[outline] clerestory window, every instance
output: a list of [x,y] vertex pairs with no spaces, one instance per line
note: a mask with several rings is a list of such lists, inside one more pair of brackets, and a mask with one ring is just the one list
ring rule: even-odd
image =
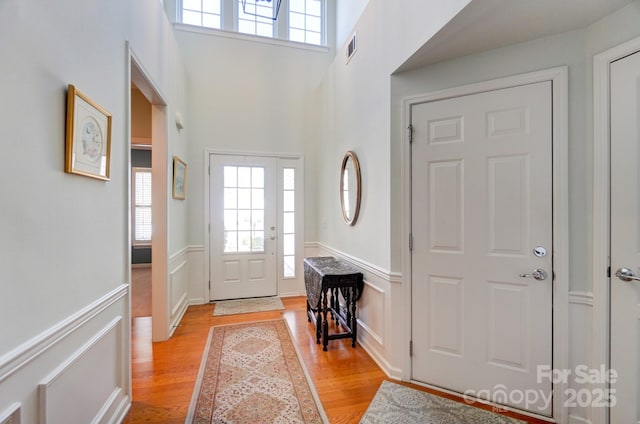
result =
[[[283,39],[308,44],[326,46],[326,5],[325,0],[279,0],[254,0],[178,0],[178,20],[185,24],[236,32],[264,37]],[[278,19],[271,19],[278,10]]]

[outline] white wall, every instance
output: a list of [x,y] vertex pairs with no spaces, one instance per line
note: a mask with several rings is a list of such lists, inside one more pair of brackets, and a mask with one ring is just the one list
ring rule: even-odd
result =
[[[190,131],[189,153],[189,191],[195,195],[189,197],[189,241],[191,245],[204,245],[204,239],[204,152],[208,149],[244,152],[277,153],[302,153],[305,157],[305,192],[312,193],[316,192],[317,176],[314,157],[319,142],[316,112],[317,87],[332,58],[332,49],[308,49],[279,44],[265,43],[221,34],[215,35],[178,29],[176,33],[190,77],[189,108],[184,120]],[[305,208],[305,235],[313,239],[316,233],[314,196],[308,196]]]
[[[442,2],[434,0],[425,1],[409,0],[395,1],[369,0],[353,28],[358,35],[358,51],[346,65],[343,49],[339,50],[323,82],[324,99],[322,104],[323,130],[321,136],[321,150],[318,159],[318,173],[323,176],[318,182],[318,241],[388,271],[399,271],[399,260],[392,263],[392,257],[398,255],[397,246],[392,246],[392,218],[390,214],[391,196],[398,187],[391,187],[390,134],[391,129],[390,96],[391,92],[390,75],[469,1],[463,0]],[[349,227],[344,223],[340,210],[338,192],[340,163],[346,150],[354,150],[361,162],[363,189],[360,215],[355,226]],[[343,24],[339,31],[346,31],[347,24]]]
[[336,46],[341,47],[350,35],[354,26],[358,20],[369,1],[370,0],[353,0],[351,1],[336,1],[337,12],[336,15]]
[[[185,105],[185,78],[176,44],[160,3],[156,0],[127,1],[65,0],[54,2],[27,0],[3,0],[0,4],[0,138],[4,144],[5,158],[0,174],[7,183],[0,186],[0,285],[0,417],[14,401],[21,404],[22,422],[33,423],[46,416],[49,422],[62,422],[65,404],[38,406],[38,383],[48,383],[41,389],[50,399],[65,398],[82,418],[99,416],[102,405],[107,417],[124,414],[130,396],[129,319],[129,289],[128,180],[129,176],[127,39],[151,78],[168,102],[168,114]],[[109,182],[64,173],[66,87],[69,82],[113,114],[111,161],[111,178]],[[186,237],[183,221],[170,224],[170,252],[184,248]],[[184,141],[173,126],[168,132],[170,154],[183,148]],[[78,370],[99,366],[103,361],[105,369],[94,378],[79,374]],[[78,403],[76,398],[88,385],[97,390],[85,390],[89,401]],[[184,220],[180,206],[171,205],[169,214]]]

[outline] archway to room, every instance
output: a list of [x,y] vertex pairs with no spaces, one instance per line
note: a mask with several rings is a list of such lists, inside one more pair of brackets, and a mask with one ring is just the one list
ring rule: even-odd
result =
[[[135,234],[130,234],[132,249],[131,266],[136,266],[136,273],[132,272],[132,285],[137,274],[141,274],[142,284],[147,286],[142,291],[131,289],[132,319],[132,332],[151,332],[152,341],[161,341],[169,338],[168,321],[168,311],[166,306],[167,288],[167,171],[166,163],[167,147],[166,103],[131,51],[130,56],[130,103],[132,184],[129,188],[132,219],[131,231],[135,232],[133,213],[138,212],[143,225],[138,228],[141,240],[134,242]],[[143,200],[137,204],[141,207],[136,211],[136,200],[133,196],[134,166],[144,172],[150,170],[151,183],[150,203]],[[147,264],[146,273],[144,266],[138,268],[140,264]],[[148,241],[149,229],[152,237]],[[143,182],[146,177],[141,173]]]

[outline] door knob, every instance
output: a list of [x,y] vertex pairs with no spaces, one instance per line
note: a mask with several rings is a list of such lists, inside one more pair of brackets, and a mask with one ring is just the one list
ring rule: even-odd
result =
[[636,281],[640,281],[640,277],[636,276],[632,270],[628,268],[620,268],[616,271],[615,276],[621,280],[627,282]]
[[546,279],[548,275],[546,271],[540,268],[536,268],[531,274],[522,274],[518,275],[521,277],[528,278],[533,278],[539,281],[542,281]]

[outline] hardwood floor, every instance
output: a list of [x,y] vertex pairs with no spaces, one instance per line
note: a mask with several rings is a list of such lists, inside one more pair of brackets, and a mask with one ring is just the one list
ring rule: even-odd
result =
[[[191,306],[171,339],[165,342],[151,343],[151,317],[134,318],[132,322],[132,371],[133,403],[124,423],[184,423],[210,326],[280,318],[284,317],[287,321],[302,357],[319,395],[330,422],[338,424],[357,423],[373,398],[382,380],[389,379],[360,346],[352,349],[349,339],[333,340],[329,342],[328,352],[323,352],[321,346],[315,343],[315,328],[306,320],[305,297],[283,298],[284,310],[247,314],[212,317],[213,305]],[[508,412],[508,415],[536,424],[545,423]],[[414,385],[402,383],[408,386],[433,393],[437,392]],[[446,397],[458,400],[453,396],[437,393]]]
[[151,316],[151,267],[150,265],[146,267],[134,267],[131,271],[131,277],[132,281],[131,286],[131,297],[132,301],[131,306],[132,317],[142,317]]

